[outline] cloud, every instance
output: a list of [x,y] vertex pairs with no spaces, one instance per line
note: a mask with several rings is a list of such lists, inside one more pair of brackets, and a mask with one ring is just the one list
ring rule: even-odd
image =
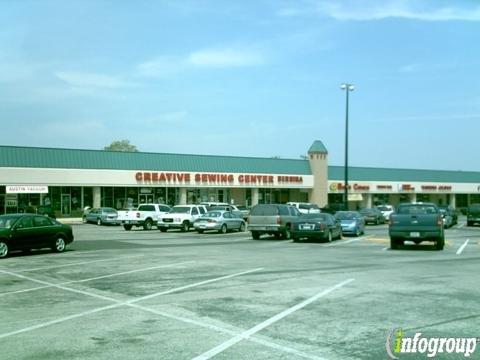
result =
[[135,84],[125,81],[120,78],[102,74],[92,73],[78,72],[58,71],[54,73],[56,77],[69,85],[73,87],[82,88],[100,88],[113,89],[136,86]]
[[224,48],[222,49],[207,49],[194,52],[188,56],[187,62],[192,65],[202,67],[236,67],[260,65],[264,62],[263,56],[258,52],[247,50],[242,50],[230,48]]
[[151,77],[160,77],[158,78],[167,77],[176,74],[184,70],[186,66],[184,59],[178,57],[172,56],[160,56],[151,60],[141,63],[136,66],[136,71],[140,76]]
[[427,6],[425,2],[409,0],[401,0],[379,1],[375,0],[365,1],[343,0],[341,1],[317,1],[305,3],[301,6],[286,7],[278,11],[277,15],[285,17],[318,15],[325,16],[338,20],[346,21],[350,20],[357,21],[369,21],[386,19],[391,18],[398,18],[425,21],[480,21],[480,6],[464,7],[457,5],[446,7],[433,6],[433,4],[438,5],[438,2],[431,1],[432,6]]

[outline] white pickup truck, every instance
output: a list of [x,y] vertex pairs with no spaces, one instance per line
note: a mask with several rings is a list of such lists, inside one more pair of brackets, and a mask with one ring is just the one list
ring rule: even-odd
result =
[[133,226],[142,227],[146,230],[151,230],[154,225],[157,225],[157,220],[160,215],[168,213],[171,209],[168,205],[160,204],[142,204],[135,210],[122,210],[118,212],[117,222],[120,222],[123,226],[125,230],[131,230]]
[[203,205],[178,205],[174,206],[168,214],[160,215],[158,218],[157,226],[161,232],[165,232],[169,229],[173,228],[177,228],[184,232],[188,231],[192,227],[195,220],[207,212],[207,208]]

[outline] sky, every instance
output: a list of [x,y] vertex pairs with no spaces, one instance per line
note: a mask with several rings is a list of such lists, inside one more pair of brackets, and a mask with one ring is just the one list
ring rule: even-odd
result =
[[175,153],[289,158],[298,159],[307,152],[314,140],[321,140],[329,150],[329,165],[344,165],[346,94],[339,86],[345,82],[354,84],[355,90],[349,93],[349,166],[480,171],[480,43],[480,0],[342,0],[144,1],[88,1],[0,0],[0,145],[93,149],[102,149],[113,141],[127,139],[141,151]]

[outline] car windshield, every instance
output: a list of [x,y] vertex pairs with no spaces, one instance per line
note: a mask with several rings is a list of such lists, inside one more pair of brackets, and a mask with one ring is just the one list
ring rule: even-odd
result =
[[392,210],[391,207],[385,206],[378,206],[377,209],[379,209],[381,211],[388,211]]
[[190,209],[192,208],[185,206],[174,206],[170,212],[171,213],[190,213]]
[[367,215],[371,215],[375,214],[375,210],[371,209],[364,209],[359,212],[362,214]]
[[13,224],[18,218],[19,217],[7,216],[0,216],[0,228],[6,229],[10,229]]
[[117,211],[115,209],[111,208],[103,208],[103,212],[108,213],[116,213]]
[[303,214],[300,216],[300,220],[318,220],[322,221],[326,220],[326,215],[324,214],[314,213],[311,213],[307,214]]
[[222,213],[219,211],[212,211],[208,212],[201,217],[211,217],[216,218],[221,217]]
[[337,212],[335,215],[336,218],[342,220],[354,220],[356,217],[357,219],[357,214],[353,212]]
[[409,205],[399,206],[397,213],[400,214],[434,214],[438,213],[437,208],[432,205],[425,205],[421,204],[423,205]]

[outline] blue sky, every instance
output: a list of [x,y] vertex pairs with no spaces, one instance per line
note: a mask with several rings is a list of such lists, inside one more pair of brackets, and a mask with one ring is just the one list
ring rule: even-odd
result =
[[321,139],[328,149],[330,165],[343,165],[344,159],[345,93],[339,89],[342,82],[352,82],[356,88],[350,98],[350,166],[467,170],[480,171],[476,157],[480,152],[480,44],[480,2],[472,0],[300,1],[251,0],[241,1],[21,1],[0,0],[0,104],[1,144],[99,149],[115,140],[128,139],[142,151],[294,158],[304,154],[315,139]]

